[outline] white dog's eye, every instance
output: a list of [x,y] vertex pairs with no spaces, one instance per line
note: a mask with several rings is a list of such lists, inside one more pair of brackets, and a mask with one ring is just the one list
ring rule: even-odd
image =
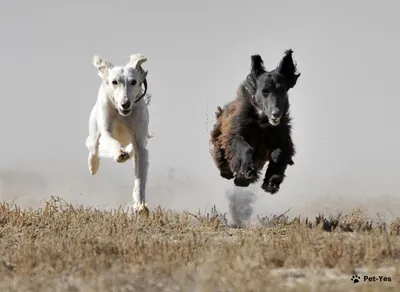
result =
[[112,83],[113,85],[117,85],[119,83],[115,80],[113,80]]
[[132,87],[133,86],[138,82],[136,80],[132,80],[131,83]]

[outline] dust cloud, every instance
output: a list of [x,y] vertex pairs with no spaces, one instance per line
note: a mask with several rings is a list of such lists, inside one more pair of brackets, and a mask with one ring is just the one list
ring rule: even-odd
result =
[[[91,62],[93,54],[99,54],[116,65],[125,64],[130,54],[141,52],[149,57],[144,66],[148,71],[149,91],[153,96],[150,108],[150,131],[156,134],[149,142],[150,164],[147,198],[149,206],[205,212],[215,206],[221,212],[236,212],[236,222],[246,221],[251,208],[251,216],[268,213],[277,214],[291,208],[289,215],[312,215],[360,206],[371,216],[379,212],[389,216],[399,216],[398,173],[400,140],[397,135],[399,102],[397,89],[400,41],[394,36],[399,35],[400,22],[394,2],[383,5],[375,1],[361,1],[326,3],[315,1],[292,3],[256,1],[249,2],[205,1],[139,2],[135,1],[67,2],[61,4],[47,0],[34,1],[6,1],[1,4],[0,15],[2,101],[0,112],[2,140],[0,155],[0,175],[1,199],[25,207],[38,207],[48,195],[59,196],[72,203],[101,208],[128,207],[132,199],[133,171],[130,161],[122,165],[108,160],[101,160],[99,173],[92,177],[87,168],[87,151],[84,144],[87,135],[89,113],[96,100],[100,80]],[[273,69],[287,48],[292,48],[301,75],[295,88],[290,91],[293,137],[296,147],[295,165],[288,169],[286,178],[278,194],[270,195],[261,191],[260,182],[246,189],[236,190],[241,196],[226,196],[227,190],[234,188],[233,183],[220,178],[208,152],[208,140],[216,107],[234,98],[237,87],[249,71],[251,53],[261,54],[268,69]],[[233,208],[232,201],[247,196],[241,204],[247,207],[240,211]]]
[[229,214],[231,218],[233,225],[238,227],[243,226],[249,223],[254,210],[253,204],[254,204],[256,196],[253,192],[247,190],[237,189],[232,189],[227,191],[227,196],[229,200]]

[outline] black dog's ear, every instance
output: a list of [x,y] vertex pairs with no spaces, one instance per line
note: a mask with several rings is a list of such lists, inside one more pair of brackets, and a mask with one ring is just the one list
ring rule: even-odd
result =
[[284,76],[288,87],[288,89],[293,88],[296,84],[298,78],[300,77],[301,73],[297,73],[297,66],[294,62],[292,56],[293,50],[290,49],[285,51],[284,55],[277,68],[277,71]]
[[264,67],[264,63],[260,55],[256,54],[251,56],[251,75],[255,78],[259,77],[262,74],[266,72],[266,68]]

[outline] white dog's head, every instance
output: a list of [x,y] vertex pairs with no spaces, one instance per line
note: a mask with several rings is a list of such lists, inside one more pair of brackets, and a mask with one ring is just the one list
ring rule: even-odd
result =
[[[106,86],[109,94],[112,99],[114,104],[118,111],[123,116],[128,116],[131,112],[134,105],[143,98],[147,91],[147,74],[148,72],[142,69],[141,64],[148,60],[146,57],[140,54],[135,54],[130,56],[130,60],[126,66],[115,66],[96,54],[93,58],[93,66],[98,69],[98,74]],[[144,91],[142,94],[141,85],[144,84]]]

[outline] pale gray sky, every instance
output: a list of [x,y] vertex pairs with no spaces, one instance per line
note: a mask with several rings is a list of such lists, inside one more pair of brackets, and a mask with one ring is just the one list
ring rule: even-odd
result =
[[[399,99],[397,89],[400,45],[398,38],[400,30],[399,5],[394,1],[293,1],[289,2],[265,1],[45,1],[1,0],[0,10],[2,105],[0,109],[2,141],[0,164],[2,171],[2,197],[8,200],[16,196],[20,204],[36,204],[48,194],[63,196],[68,200],[88,205],[114,207],[132,200],[132,167],[130,163],[122,165],[102,159],[99,174],[92,178],[87,168],[87,150],[84,144],[88,131],[88,117],[96,98],[100,80],[92,64],[92,56],[97,53],[116,65],[127,63],[130,54],[139,52],[148,56],[148,61],[144,66],[148,71],[149,90],[153,95],[150,111],[150,129],[156,136],[149,141],[150,169],[147,198],[151,207],[160,204],[165,207],[194,210],[210,208],[214,204],[223,211],[228,209],[226,190],[233,187],[233,183],[220,178],[208,152],[208,136],[212,126],[216,107],[234,98],[237,87],[249,71],[251,53],[261,54],[268,69],[274,69],[286,49],[292,48],[301,75],[296,86],[290,93],[293,122],[293,138],[297,148],[294,166],[288,169],[286,179],[277,195],[272,196],[263,192],[259,183],[249,189],[257,193],[256,211],[273,213],[292,207],[293,212],[313,212],[374,202],[372,208],[379,203],[397,209],[400,181],[398,177],[400,140],[397,136]],[[40,183],[24,183],[30,176],[29,172],[39,175]],[[18,177],[11,181],[5,175]]]

